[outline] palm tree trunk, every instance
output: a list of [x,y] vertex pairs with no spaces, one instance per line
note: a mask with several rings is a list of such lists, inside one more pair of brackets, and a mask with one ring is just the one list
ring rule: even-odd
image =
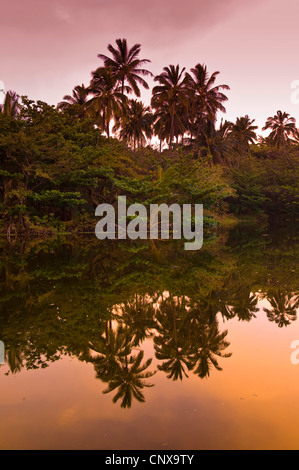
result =
[[170,131],[169,148],[173,147],[172,146],[172,143],[174,135],[174,120],[175,108],[173,104],[172,109],[171,124]]

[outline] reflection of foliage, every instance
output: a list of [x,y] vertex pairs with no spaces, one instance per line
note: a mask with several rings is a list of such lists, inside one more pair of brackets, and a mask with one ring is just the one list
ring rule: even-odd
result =
[[201,379],[210,375],[210,369],[212,364],[217,370],[222,370],[217,361],[216,356],[226,358],[231,356],[230,352],[225,354],[222,352],[230,345],[225,339],[227,332],[219,333],[218,326],[214,316],[214,321],[210,323],[210,312],[201,308],[200,304],[193,304],[184,297],[182,298],[169,298],[163,301],[161,305],[159,314],[157,315],[159,336],[155,337],[155,349],[157,359],[166,361],[157,367],[168,374],[167,377],[175,380],[183,378],[183,374],[187,377],[186,369],[190,371],[193,370]]
[[149,386],[146,379],[154,374],[147,371],[152,359],[144,360],[143,343],[152,339],[158,369],[174,380],[181,380],[193,371],[199,378],[208,377],[213,369],[221,370],[219,359],[228,357],[227,331],[221,331],[218,315],[225,321],[235,318],[242,321],[253,321],[258,311],[258,299],[268,299],[271,306],[265,312],[269,320],[281,327],[297,320],[296,311],[299,305],[298,280],[296,273],[296,239],[289,228],[287,233],[271,233],[271,237],[250,228],[236,228],[230,233],[224,246],[227,235],[223,233],[223,244],[208,245],[198,252],[184,252],[176,242],[149,244],[145,242],[126,242],[109,244],[104,241],[99,245],[95,238],[50,240],[0,245],[0,338],[6,344],[7,363],[12,374],[20,370],[44,368],[64,355],[74,356],[94,366],[97,377],[107,385],[106,393],[115,391],[114,400],[129,408],[134,400],[145,401],[143,389]]
[[15,347],[11,346],[10,346],[8,350],[6,352],[6,356],[9,368],[12,374],[17,374],[15,373],[21,372],[21,370],[23,366],[22,362],[23,362],[21,354]]

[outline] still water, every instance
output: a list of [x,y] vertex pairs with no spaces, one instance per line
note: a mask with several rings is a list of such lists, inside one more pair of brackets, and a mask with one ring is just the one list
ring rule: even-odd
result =
[[59,239],[1,244],[0,275],[0,339],[5,343],[6,363],[0,367],[0,449],[110,449],[186,450],[203,449],[299,449],[299,366],[291,362],[291,343],[299,338],[297,315],[299,306],[298,251],[295,228],[269,229],[262,227],[240,226],[205,241],[204,248],[198,252],[185,252],[178,243],[99,242],[92,237]]

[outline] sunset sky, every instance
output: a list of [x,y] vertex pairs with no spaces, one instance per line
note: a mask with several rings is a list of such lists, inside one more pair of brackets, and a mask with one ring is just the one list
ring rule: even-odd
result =
[[[261,128],[268,117],[280,109],[289,113],[299,121],[299,105],[291,102],[291,82],[299,79],[299,4],[298,0],[207,0],[65,0],[61,1],[31,0],[10,0],[1,4],[0,22],[1,48],[0,82],[4,82],[6,89],[14,89],[19,95],[26,94],[32,99],[41,99],[55,105],[78,84],[88,85],[91,71],[96,69],[102,63],[97,57],[97,53],[107,53],[107,43],[114,43],[116,38],[127,38],[130,47],[137,42],[142,44],[141,58],[152,59],[148,67],[154,74],[160,73],[165,65],[176,64],[190,68],[199,62],[207,65],[210,72],[221,71],[217,84],[227,83],[231,89],[228,93],[227,118],[234,121],[237,116],[248,114]],[[150,93],[142,93],[143,101],[149,104]]]

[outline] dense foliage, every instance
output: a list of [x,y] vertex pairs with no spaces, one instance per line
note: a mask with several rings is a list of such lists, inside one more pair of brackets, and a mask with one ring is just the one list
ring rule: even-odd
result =
[[[162,73],[154,78],[155,84],[150,107],[135,99],[129,99],[130,93],[140,97],[139,85],[149,88],[144,78],[152,74],[142,67],[150,60],[138,58],[142,47],[137,44],[129,49],[125,39],[116,41],[116,47],[109,45],[108,49],[112,57],[99,54],[105,64],[94,71],[89,86],[78,86],[55,107],[42,102],[34,102],[9,91],[0,110],[0,230],[9,236],[16,234],[48,233],[52,231],[94,231],[94,212],[97,205],[103,202],[115,203],[117,195],[126,195],[130,202],[203,203],[207,216],[216,218],[230,212],[237,215],[262,214],[296,218],[298,214],[298,182],[299,154],[298,133],[294,118],[280,111],[273,117],[268,117],[264,130],[271,130],[268,138],[258,138],[254,121],[247,116],[238,118],[235,123],[224,121],[217,128],[217,113],[225,111],[227,85],[216,85],[219,72],[209,74],[205,65],[198,64],[188,72],[178,66],[165,67]],[[153,137],[160,142],[160,151],[154,148]]]

